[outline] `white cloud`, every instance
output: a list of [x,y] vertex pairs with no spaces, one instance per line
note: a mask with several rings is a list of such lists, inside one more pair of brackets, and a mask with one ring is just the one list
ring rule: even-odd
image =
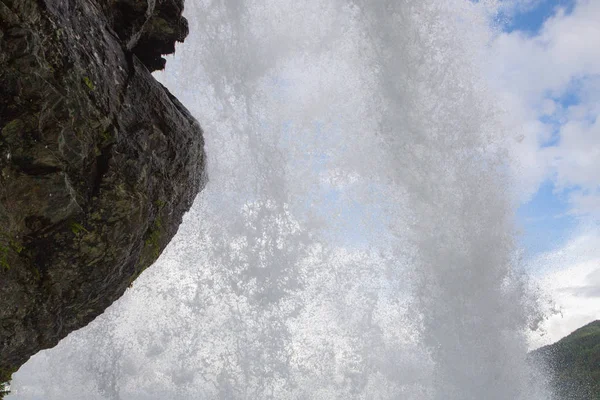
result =
[[548,91],[552,94],[564,93],[574,79],[600,73],[600,54],[597,50],[600,45],[600,1],[578,1],[571,14],[567,15],[564,9],[559,8],[557,14],[547,20],[538,35],[531,37],[519,31],[500,34],[494,42],[492,50],[497,55],[496,64],[501,73],[501,82],[511,90],[521,95],[527,95],[526,99],[533,103],[542,100]]
[[[519,201],[527,202],[543,182],[550,179],[558,190],[566,190],[571,214],[591,223],[574,234],[572,239],[562,247],[542,255],[531,262],[530,269],[539,279],[539,283],[560,312],[550,316],[543,324],[546,335],[532,337],[532,347],[553,343],[586,323],[600,318],[600,230],[596,224],[600,219],[600,91],[600,0],[578,0],[570,14],[562,9],[544,23],[539,33],[533,36],[518,31],[499,34],[490,45],[490,63],[489,72],[492,83],[505,107],[508,126],[512,129],[511,151]],[[508,4],[521,9],[534,4],[527,0],[516,0]]]
[[595,192],[589,193],[577,192],[573,193],[569,196],[569,200],[572,205],[573,210],[572,213],[580,215],[588,216],[592,216],[593,220],[600,220],[600,190]]
[[546,150],[553,153],[553,159],[557,174],[557,183],[559,187],[565,187],[580,186],[586,189],[595,189],[600,182],[600,121],[592,123],[590,123],[580,116],[571,119],[562,126],[560,130],[561,143],[556,149],[552,148]]
[[542,325],[544,336],[536,335],[531,338],[532,348],[555,342],[583,325],[600,318],[600,235],[596,232],[581,233],[562,248],[542,255],[533,262],[532,269],[536,269],[542,273],[539,284],[553,300],[555,308],[559,312],[552,315]]
[[[518,31],[499,34],[491,44],[489,72],[491,80],[505,106],[507,121],[515,139],[511,145],[516,177],[518,181],[520,201],[527,201],[543,181],[554,178],[559,187],[579,190],[583,193],[595,191],[600,183],[600,123],[595,121],[600,113],[600,25],[600,1],[579,0],[569,15],[564,9],[558,8],[556,14],[545,22],[538,35],[530,36]],[[522,8],[534,5],[531,1],[516,1],[508,4]],[[576,105],[571,105],[563,101],[567,97],[576,97],[580,102]],[[546,146],[556,133],[560,136],[555,146]],[[587,208],[575,210],[576,215],[583,213]],[[581,203],[574,201],[572,206],[576,207]]]

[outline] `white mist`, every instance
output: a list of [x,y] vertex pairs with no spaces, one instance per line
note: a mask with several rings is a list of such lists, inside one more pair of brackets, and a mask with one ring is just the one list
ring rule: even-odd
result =
[[188,107],[204,127],[210,182],[198,197],[176,237],[158,261],[139,278],[125,296],[87,327],[70,335],[55,348],[36,355],[14,376],[12,399],[305,399],[526,400],[547,398],[525,361],[527,329],[535,316],[535,300],[528,295],[526,278],[518,271],[502,145],[505,133],[480,71],[480,57],[489,37],[488,18],[494,6],[463,0],[367,0],[302,1],[187,0],[186,13],[192,33],[158,77]]

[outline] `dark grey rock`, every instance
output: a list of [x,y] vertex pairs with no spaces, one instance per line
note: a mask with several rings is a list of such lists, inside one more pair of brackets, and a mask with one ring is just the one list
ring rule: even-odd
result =
[[176,232],[184,214],[203,185],[205,160],[201,128],[184,107],[150,75],[150,71],[165,66],[161,55],[174,51],[174,41],[182,41],[187,33],[187,23],[181,15],[183,0],[0,0],[0,377],[7,376],[38,351],[53,346],[69,333],[87,324],[119,298],[135,278],[156,259]]

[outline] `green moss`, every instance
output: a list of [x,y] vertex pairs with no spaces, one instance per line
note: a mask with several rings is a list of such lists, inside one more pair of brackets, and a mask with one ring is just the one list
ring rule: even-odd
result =
[[11,239],[10,244],[11,249],[17,253],[18,254],[20,254],[24,249],[24,247],[21,242],[19,242],[13,239]]
[[1,245],[0,246],[0,268],[7,271],[10,270],[10,265],[8,262],[9,247]]
[[74,222],[73,221],[70,225],[70,228],[74,235],[78,237],[81,232],[89,233],[89,231],[82,225],[78,223]]
[[102,139],[101,144],[104,145],[105,145],[113,141],[113,136],[111,132],[107,131],[103,131],[100,135],[101,139]]
[[159,215],[155,220],[150,230],[150,232],[145,242],[146,246],[150,247],[152,250],[152,254],[155,261],[160,255],[160,242],[159,244],[161,234],[162,224],[162,220]]
[[4,232],[0,232],[0,238],[2,241],[0,244],[0,268],[4,270],[9,270],[11,266],[9,262],[9,254],[12,252],[18,255],[25,249],[21,242],[16,239],[9,234]]
[[36,281],[40,281],[41,280],[41,276],[40,271],[37,267],[33,267],[33,273]]
[[171,36],[175,34],[175,30],[173,26],[166,20],[162,18],[158,17],[154,17],[150,20],[146,30],[155,36]]
[[90,78],[84,75],[83,80],[86,85],[91,91],[95,90],[95,86]]
[[135,269],[137,271],[130,277],[129,284],[129,288],[140,274],[159,257],[161,248],[160,245],[163,225],[161,216],[159,214],[155,219],[153,223],[148,229],[146,233],[145,247],[141,254]]
[[14,136],[19,134],[24,130],[25,126],[24,122],[20,119],[16,119],[7,123],[2,129],[2,135],[7,136]]

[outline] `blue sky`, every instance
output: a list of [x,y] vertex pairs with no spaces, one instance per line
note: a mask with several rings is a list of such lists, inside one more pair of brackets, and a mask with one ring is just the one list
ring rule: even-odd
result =
[[535,347],[557,340],[583,325],[600,317],[600,117],[600,0],[502,0],[504,12],[499,19],[502,30],[491,41],[489,71],[490,81],[506,111],[509,131],[514,137],[514,143],[509,143],[515,180],[515,197],[520,205],[517,212],[517,221],[521,232],[520,243],[525,252],[525,266],[555,308],[560,310],[560,314],[549,314],[543,326],[547,334],[531,339]]
[[519,31],[532,35],[537,34],[545,21],[550,17],[555,14],[557,7],[565,8],[567,12],[571,12],[575,4],[575,0],[540,0],[542,1],[537,1],[530,7],[526,7],[507,19],[504,29],[506,32]]
[[[521,231],[521,244],[526,251],[526,257],[530,258],[557,248],[569,238],[570,234],[577,225],[577,219],[569,213],[568,191],[557,188],[552,179],[550,178],[542,182],[538,190],[531,198],[518,209],[517,216]],[[575,4],[574,0],[543,0],[521,10],[506,20],[503,30],[507,33],[520,33],[530,36],[539,35],[545,21],[554,16],[559,8],[563,8],[567,14],[571,13]],[[550,139],[540,144],[541,147],[549,147],[557,145],[560,141],[558,130],[560,122],[551,117],[545,116],[539,119],[544,124],[553,126],[553,131]],[[579,100],[576,92],[570,91],[553,99],[564,108],[577,104]]]
[[527,257],[533,257],[542,253],[550,251],[558,247],[566,241],[569,237],[570,233],[577,226],[577,222],[574,216],[568,214],[569,208],[569,204],[563,191],[557,191],[552,181],[549,180],[544,182],[532,199],[520,207],[517,213],[517,217],[521,226],[521,245],[527,250]]

